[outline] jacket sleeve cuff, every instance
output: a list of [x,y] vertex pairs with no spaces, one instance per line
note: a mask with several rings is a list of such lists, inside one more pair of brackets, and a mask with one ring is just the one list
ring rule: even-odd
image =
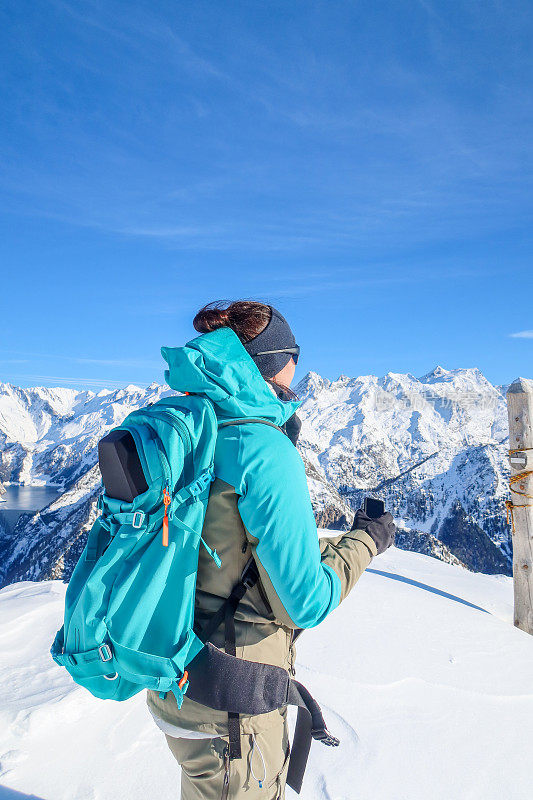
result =
[[374,540],[366,531],[360,530],[356,530],[351,532],[351,538],[362,542],[368,549],[372,557],[377,556],[377,546]]

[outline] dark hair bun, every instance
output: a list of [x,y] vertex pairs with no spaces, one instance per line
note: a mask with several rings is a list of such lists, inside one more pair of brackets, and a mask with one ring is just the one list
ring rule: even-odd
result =
[[201,333],[207,333],[222,327],[229,327],[228,309],[219,308],[209,304],[202,308],[196,315],[193,321],[193,325],[196,330]]
[[207,304],[194,316],[193,325],[199,333],[208,333],[222,327],[228,327],[235,331],[241,342],[248,342],[264,330],[270,320],[272,312],[270,306],[255,301],[241,300],[230,303],[226,308],[221,307],[225,304],[219,301]]

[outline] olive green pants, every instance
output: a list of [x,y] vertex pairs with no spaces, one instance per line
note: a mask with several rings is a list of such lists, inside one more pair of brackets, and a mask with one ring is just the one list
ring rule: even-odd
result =
[[247,734],[241,735],[242,758],[229,761],[227,737],[208,739],[190,739],[166,737],[170,749],[181,767],[181,800],[257,800],[282,800],[285,796],[285,783],[290,751],[286,719],[280,718],[279,723],[265,731],[255,735]]

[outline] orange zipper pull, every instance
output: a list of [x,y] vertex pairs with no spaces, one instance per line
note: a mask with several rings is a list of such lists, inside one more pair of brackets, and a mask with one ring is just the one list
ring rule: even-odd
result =
[[167,548],[168,544],[168,526],[169,522],[168,517],[168,507],[171,503],[171,499],[170,494],[166,488],[163,491],[164,515],[163,519],[162,538],[162,545]]

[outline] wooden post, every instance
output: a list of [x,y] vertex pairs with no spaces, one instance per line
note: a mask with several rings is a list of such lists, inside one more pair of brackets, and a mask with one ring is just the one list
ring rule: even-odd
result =
[[[533,499],[527,495],[533,496],[533,380],[519,378],[510,385],[507,394],[509,429],[509,450],[525,451],[510,454],[511,480],[513,489],[510,498],[514,506],[512,510],[514,521],[513,546],[514,610],[514,622],[516,626],[533,635]],[[516,481],[516,476],[523,474],[523,478]]]

